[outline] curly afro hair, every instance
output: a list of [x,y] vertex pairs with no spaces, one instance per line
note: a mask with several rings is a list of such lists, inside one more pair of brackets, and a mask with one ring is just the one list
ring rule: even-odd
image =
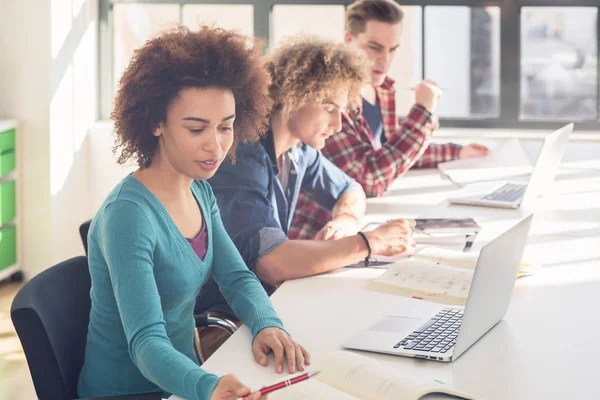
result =
[[118,163],[123,164],[133,159],[142,168],[149,167],[158,147],[158,138],[152,134],[161,122],[165,122],[168,108],[177,98],[180,90],[188,88],[218,87],[232,90],[235,98],[237,118],[234,123],[234,141],[228,155],[233,159],[238,142],[256,142],[266,130],[272,102],[268,90],[270,78],[264,67],[264,60],[260,53],[261,44],[257,41],[251,47],[248,37],[228,30],[205,26],[194,32],[185,27],[178,26],[161,33],[135,52],[129,65],[122,75],[111,116],[115,123],[116,142],[112,152],[120,152]]
[[271,76],[272,82],[269,88],[270,95],[274,102],[273,112],[280,112],[285,119],[293,112],[309,104],[320,103],[329,95],[335,91],[343,88],[348,90],[349,107],[357,107],[356,100],[359,99],[360,89],[367,83],[368,75],[368,60],[362,52],[347,45],[310,35],[299,35],[288,39],[270,55],[267,68]]

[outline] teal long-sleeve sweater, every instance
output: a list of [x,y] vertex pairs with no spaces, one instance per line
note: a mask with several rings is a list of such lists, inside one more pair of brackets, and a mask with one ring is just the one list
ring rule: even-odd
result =
[[215,279],[236,315],[249,326],[254,336],[265,327],[283,327],[258,279],[246,266],[223,226],[212,190],[206,182],[196,180],[190,188],[203,213],[208,235],[208,247],[204,260],[200,259],[180,232],[162,204],[143,184],[131,176],[127,176],[109,195],[93,220],[89,236],[89,263],[92,285],[90,294],[92,303],[84,364],[78,381],[78,392],[81,397],[113,396],[158,391],[173,393],[190,400],[208,400],[220,378],[202,370],[193,353],[194,308],[195,300],[203,284],[210,275]]

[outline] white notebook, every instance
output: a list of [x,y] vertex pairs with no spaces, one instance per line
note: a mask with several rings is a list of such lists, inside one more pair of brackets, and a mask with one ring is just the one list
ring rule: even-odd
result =
[[454,182],[461,185],[473,182],[502,179],[506,179],[512,177],[531,173],[533,168],[518,139],[512,139],[498,145],[491,149],[486,157],[482,157],[462,159],[455,160],[438,164],[438,168],[442,174]]
[[321,372],[314,377],[308,380],[270,394],[268,399],[303,400],[313,399],[326,400],[416,400],[427,394],[434,393],[444,393],[465,399],[472,399],[472,397],[451,388],[442,382],[431,379],[426,381],[408,376],[400,371],[361,355],[345,351],[338,351],[327,354],[320,359],[315,361],[315,368]]

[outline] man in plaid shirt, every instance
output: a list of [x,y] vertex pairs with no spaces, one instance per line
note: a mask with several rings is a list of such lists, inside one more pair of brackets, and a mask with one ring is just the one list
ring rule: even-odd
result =
[[[416,103],[402,121],[398,121],[396,111],[394,81],[386,75],[396,50],[399,46],[403,14],[399,6],[391,0],[358,0],[349,7],[346,13],[345,42],[363,49],[373,63],[371,70],[371,84],[362,90],[362,107],[353,112],[345,111],[342,115],[342,130],[328,139],[322,153],[347,174],[361,184],[367,196],[372,197],[381,196],[393,181],[413,166],[423,168],[435,167],[438,163],[461,158],[485,156],[488,148],[475,144],[464,146],[450,143],[444,144],[429,143],[429,138],[437,126],[438,118],[433,115],[442,91],[435,83],[428,80],[421,81],[414,89]],[[322,207],[303,191],[299,196],[291,228],[288,233],[291,239],[337,239],[358,230],[358,221],[352,226],[338,226],[337,221],[331,221],[331,213]]]

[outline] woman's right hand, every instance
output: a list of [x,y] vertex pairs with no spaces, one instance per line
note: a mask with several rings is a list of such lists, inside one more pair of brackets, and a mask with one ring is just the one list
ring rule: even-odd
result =
[[416,223],[414,220],[399,219],[390,221],[379,226],[372,231],[364,232],[370,244],[372,254],[391,256],[401,255],[404,254],[409,255],[414,252],[416,243],[411,237],[414,228]]
[[250,389],[239,381],[233,374],[229,374],[222,377],[212,394],[209,400],[233,400],[247,396],[246,399],[251,400],[265,400],[267,396],[262,397],[259,391],[251,393]]

